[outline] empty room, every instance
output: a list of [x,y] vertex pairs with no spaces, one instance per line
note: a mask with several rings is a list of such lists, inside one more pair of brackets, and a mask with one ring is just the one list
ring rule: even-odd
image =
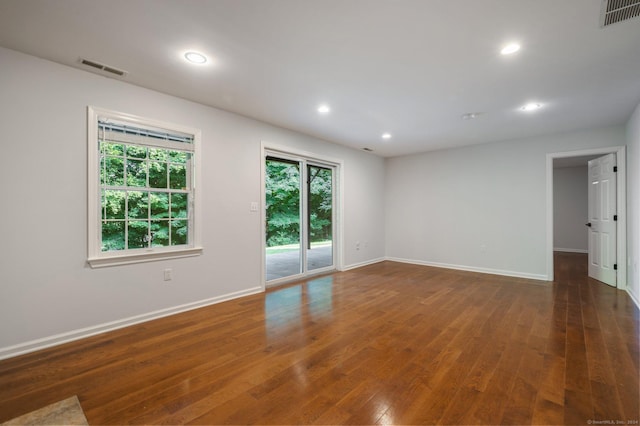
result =
[[0,424],[640,424],[640,0],[0,0],[0,237]]

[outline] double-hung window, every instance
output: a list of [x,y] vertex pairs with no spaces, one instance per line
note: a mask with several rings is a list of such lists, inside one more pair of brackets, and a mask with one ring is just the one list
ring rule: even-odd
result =
[[196,255],[202,252],[199,242],[196,190],[195,189],[200,131],[105,110],[89,107],[89,233],[89,262],[92,267],[105,266]]

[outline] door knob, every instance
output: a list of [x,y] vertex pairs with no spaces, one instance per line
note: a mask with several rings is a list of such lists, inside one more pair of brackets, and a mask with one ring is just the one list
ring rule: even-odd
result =
[[585,224],[587,227],[591,227],[592,225],[590,222]]

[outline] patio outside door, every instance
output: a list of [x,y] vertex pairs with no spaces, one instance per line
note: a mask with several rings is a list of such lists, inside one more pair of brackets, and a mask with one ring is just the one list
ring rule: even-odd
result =
[[265,159],[265,200],[266,204],[265,245],[266,282],[270,285],[315,273],[334,269],[334,193],[335,169],[330,165],[318,163],[302,158],[289,157],[281,155],[267,155]]

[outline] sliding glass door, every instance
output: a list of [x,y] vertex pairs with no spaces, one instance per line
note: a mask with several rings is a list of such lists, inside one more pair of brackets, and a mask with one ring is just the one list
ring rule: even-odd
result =
[[265,171],[266,221],[266,281],[302,274],[302,260],[301,239],[302,233],[301,204],[301,166],[299,162],[267,156]]
[[325,167],[307,164],[307,247],[306,264],[309,271],[333,266],[333,169]]
[[334,195],[335,167],[301,158],[280,154],[265,156],[265,206],[266,210],[265,225],[265,263],[266,281],[272,284],[312,273],[334,269],[334,232],[335,222]]

